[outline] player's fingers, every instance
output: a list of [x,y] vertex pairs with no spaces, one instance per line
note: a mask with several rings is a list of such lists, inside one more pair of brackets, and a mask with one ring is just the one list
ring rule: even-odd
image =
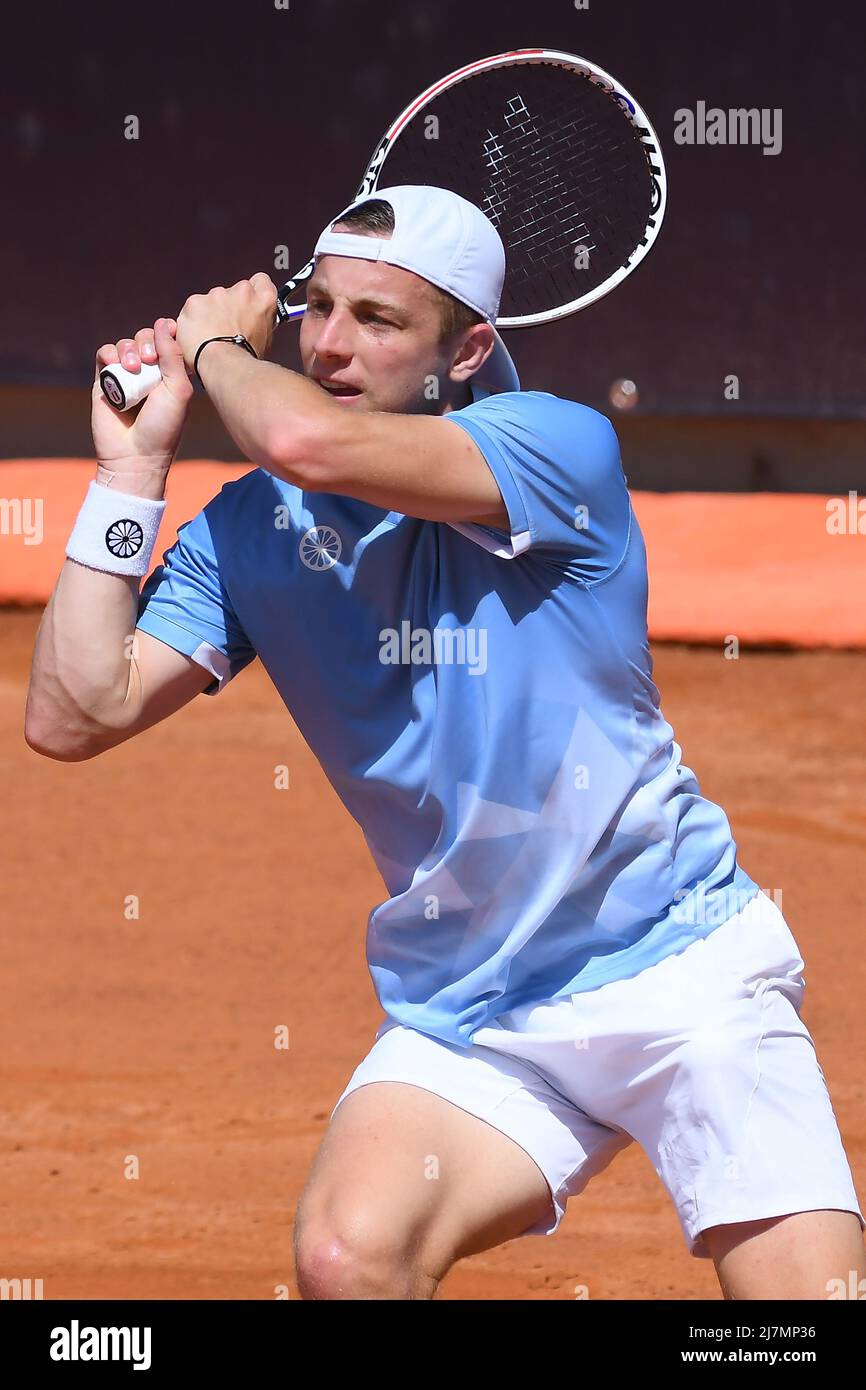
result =
[[151,364],[156,361],[157,355],[154,340],[154,330],[150,328],[138,330],[135,339],[141,360]]
[[119,359],[117,348],[115,343],[106,343],[98,348],[96,354],[96,366],[98,370],[107,365],[118,363]]
[[161,376],[173,394],[185,400],[193,394],[193,388],[187,373],[182,352],[176,341],[177,323],[172,319],[160,318],[154,323],[153,336]]
[[141,361],[137,340],[133,338],[126,338],[117,341],[117,349],[120,363],[124,368],[133,372],[139,372]]
[[251,279],[250,283],[257,292],[265,295],[269,298],[275,298],[277,293],[277,288],[269,275],[265,272],[257,272]]
[[183,361],[182,352],[176,341],[177,325],[176,320],[165,318],[159,318],[155,322],[152,332],[155,348],[161,361]]

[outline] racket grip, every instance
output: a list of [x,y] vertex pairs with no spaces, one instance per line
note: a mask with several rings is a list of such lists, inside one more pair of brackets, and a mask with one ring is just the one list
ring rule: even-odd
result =
[[114,408],[119,411],[125,411],[132,408],[145,398],[161,380],[161,374],[156,364],[146,364],[142,362],[139,372],[134,373],[127,370],[117,363],[104,367],[100,373],[100,383],[103,393]]

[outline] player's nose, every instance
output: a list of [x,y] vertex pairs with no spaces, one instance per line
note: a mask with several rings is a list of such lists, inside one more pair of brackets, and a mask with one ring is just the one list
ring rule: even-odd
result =
[[351,327],[345,314],[333,308],[326,320],[320,325],[315,338],[314,349],[319,356],[331,356],[348,357],[352,356],[351,343]]

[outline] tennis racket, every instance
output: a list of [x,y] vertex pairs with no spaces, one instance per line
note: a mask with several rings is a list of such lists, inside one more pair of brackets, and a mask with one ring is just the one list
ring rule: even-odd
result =
[[[496,328],[516,328],[548,322],[576,312],[606,295],[639,265],[657,238],[666,206],[666,176],[658,138],[641,106],[613,77],[585,59],[555,50],[533,47],[477,60],[442,78],[413,99],[378,141],[353,201],[387,186],[411,183],[444,186],[479,206],[494,223],[506,247],[507,267]],[[158,367],[144,364],[133,374],[114,363],[99,374],[103,392],[118,411],[140,402],[160,380]],[[276,324],[301,319],[305,303],[291,303],[315,269],[312,259],[279,289]]]

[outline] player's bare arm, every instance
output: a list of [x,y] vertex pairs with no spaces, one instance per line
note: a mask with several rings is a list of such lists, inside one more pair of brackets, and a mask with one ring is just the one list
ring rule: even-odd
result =
[[[214,343],[201,362],[201,376],[230,433],[252,459],[280,478],[307,491],[336,493],[422,519],[441,522],[479,520],[500,528],[509,524],[498,486],[476,444],[442,417],[353,413],[323,397],[321,389],[301,375],[268,363],[258,363],[229,344]],[[269,418],[269,431],[257,425],[259,415]]]
[[337,493],[421,519],[439,522],[474,521],[507,530],[508,518],[497,483],[475,442],[443,417],[359,414],[357,418],[330,422],[327,429],[304,439],[299,450],[289,437],[275,455],[280,466],[292,471],[308,490]]
[[[429,407],[445,411],[467,402],[468,383],[492,351],[493,333],[487,324],[477,324],[447,344],[438,344],[438,309],[427,285],[409,272],[383,266],[371,289],[367,263],[350,261],[338,266],[330,256],[308,289],[308,311],[301,334],[306,376],[255,359],[232,343],[214,341],[200,354],[198,371],[211,400],[238,446],[252,461],[306,491],[336,493],[425,520],[443,522],[476,520],[501,529],[509,524],[498,486],[476,443]],[[228,289],[219,288],[188,300],[178,318],[178,342],[190,369],[202,341],[242,332],[243,310],[260,338],[272,325],[276,288],[265,274],[259,274]]]
[[[213,677],[198,664],[143,632],[135,632],[139,580],[128,576],[103,572],[66,559],[41,621],[34,652],[25,717],[25,739],[34,750],[61,761],[78,761],[95,755],[152,725],[195,697]],[[98,483],[122,492],[156,501],[164,496],[166,479],[181,436],[192,391],[175,338],[176,322],[160,318],[152,328],[142,329],[134,336],[101,346],[96,355],[96,374],[92,396],[92,423]],[[117,413],[104,398],[97,381],[102,366],[120,361],[134,372],[140,362],[159,362],[162,382],[134,417]]]

